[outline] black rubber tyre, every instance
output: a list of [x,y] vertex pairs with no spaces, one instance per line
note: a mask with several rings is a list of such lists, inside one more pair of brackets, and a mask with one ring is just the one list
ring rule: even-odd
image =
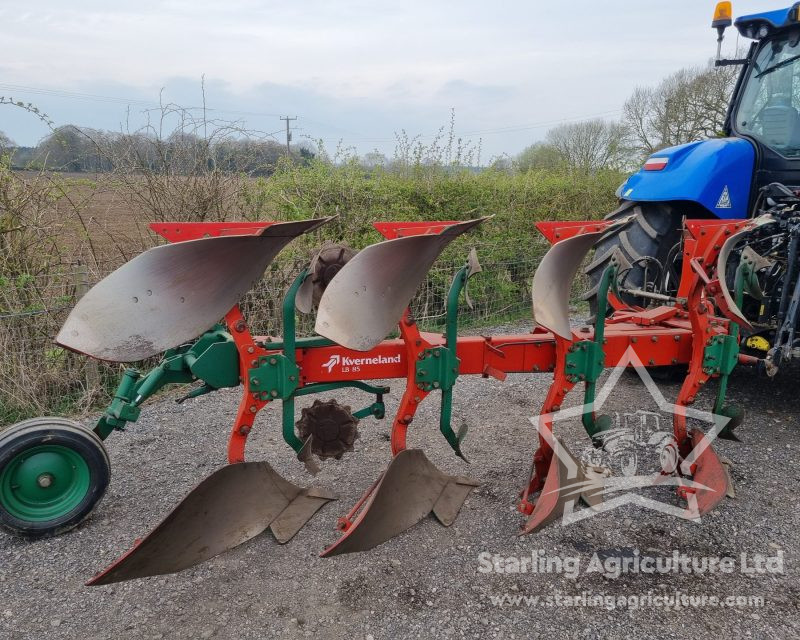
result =
[[[595,245],[594,257],[585,270],[590,282],[590,288],[583,298],[589,302],[591,314],[594,318],[597,307],[597,291],[602,274],[611,261],[612,257],[616,256],[622,270],[631,267],[625,279],[626,287],[643,287],[646,267],[635,262],[644,257],[654,257],[661,265],[665,265],[671,250],[681,237],[681,217],[669,203],[638,203],[625,200],[616,210],[604,218],[610,220],[634,216],[631,221],[603,236]],[[642,305],[642,300],[626,299],[628,303]]]
[[92,432],[72,421],[55,417],[26,420],[0,432],[0,528],[14,535],[30,538],[41,538],[55,536],[72,529],[88,518],[104,495],[110,480],[110,465],[108,456],[101,440]]

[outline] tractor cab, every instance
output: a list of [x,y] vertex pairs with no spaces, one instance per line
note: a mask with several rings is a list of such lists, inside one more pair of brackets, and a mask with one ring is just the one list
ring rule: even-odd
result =
[[[746,59],[741,61],[718,60],[718,64],[742,62],[743,69],[731,102],[727,121],[728,135],[748,139],[756,150],[750,202],[752,207],[759,189],[773,181],[798,187],[800,182],[800,2],[791,8],[739,17],[734,24],[741,35],[754,40]],[[717,14],[713,25],[719,30]]]

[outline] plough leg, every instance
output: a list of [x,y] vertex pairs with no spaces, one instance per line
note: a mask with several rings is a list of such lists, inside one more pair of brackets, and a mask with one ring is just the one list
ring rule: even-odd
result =
[[[711,305],[703,296],[705,285],[709,284],[709,280],[701,264],[694,259],[691,265],[695,272],[694,284],[687,298],[687,305],[694,338],[689,369],[676,401],[673,419],[673,434],[682,461],[677,468],[678,474],[684,477],[691,477],[692,481],[678,487],[678,494],[689,501],[689,509],[699,517],[712,509],[728,494],[728,475],[711,444],[711,439],[700,430],[687,430],[687,407],[694,403],[697,395],[711,377],[714,369],[708,365],[708,352],[718,340],[722,343],[736,341],[736,336],[724,335],[711,336]],[[728,421],[725,417],[719,416],[714,419]]]

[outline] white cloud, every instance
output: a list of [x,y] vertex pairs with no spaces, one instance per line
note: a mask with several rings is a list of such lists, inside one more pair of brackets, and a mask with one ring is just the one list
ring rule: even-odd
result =
[[[356,129],[361,138],[386,139],[399,127],[430,134],[437,123],[445,124],[449,107],[456,107],[459,126],[465,131],[495,129],[515,124],[545,122],[617,110],[635,86],[654,82],[678,67],[704,63],[714,52],[714,34],[709,26],[713,2],[632,3],[625,1],[546,3],[519,0],[489,3],[484,0],[380,2],[358,0],[286,2],[235,0],[224,2],[138,0],[112,3],[96,0],[38,0],[35,12],[27,0],[7,0],[0,12],[1,83],[89,92],[116,88],[118,96],[157,100],[159,87],[180,94],[188,78],[198,84],[202,74],[222,92],[210,92],[209,100],[240,111],[273,113],[291,111],[330,124],[311,132],[328,137],[338,136],[336,129]],[[79,124],[90,126],[123,119],[125,108],[87,101],[81,104]],[[544,133],[544,128],[512,136],[487,134],[484,146],[492,153],[515,152]],[[61,123],[77,109],[38,94],[53,117]],[[736,2],[740,13],[758,10],[762,2]],[[271,95],[258,88],[266,85],[286,88]],[[283,100],[291,93],[316,103]],[[24,100],[38,98],[17,92]]]

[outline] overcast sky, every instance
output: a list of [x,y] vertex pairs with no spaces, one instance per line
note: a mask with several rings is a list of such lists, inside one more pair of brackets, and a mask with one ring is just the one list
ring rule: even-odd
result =
[[[339,139],[363,153],[376,148],[391,155],[396,130],[429,137],[449,121],[450,108],[455,109],[457,133],[482,144],[484,161],[501,153],[514,154],[545,135],[547,128],[562,121],[597,116],[618,118],[624,100],[636,86],[653,84],[679,67],[705,64],[715,52],[715,33],[710,27],[714,0],[625,1],[408,0],[388,2],[354,0],[275,2],[268,0],[163,0],[3,0],[0,10],[0,95],[35,103],[57,123],[118,130],[129,115],[134,126],[140,124],[143,110],[155,106],[161,89],[165,100],[188,106],[201,105],[200,78],[205,74],[207,103],[216,117],[242,121],[248,127],[268,132],[281,130],[280,114],[297,115],[295,141],[306,135],[334,147]],[[32,116],[10,107],[0,106],[0,128],[20,144],[32,145],[48,131]],[[735,15],[779,8],[789,3],[734,0]],[[737,40],[735,30],[729,30],[725,49],[734,51]]]

